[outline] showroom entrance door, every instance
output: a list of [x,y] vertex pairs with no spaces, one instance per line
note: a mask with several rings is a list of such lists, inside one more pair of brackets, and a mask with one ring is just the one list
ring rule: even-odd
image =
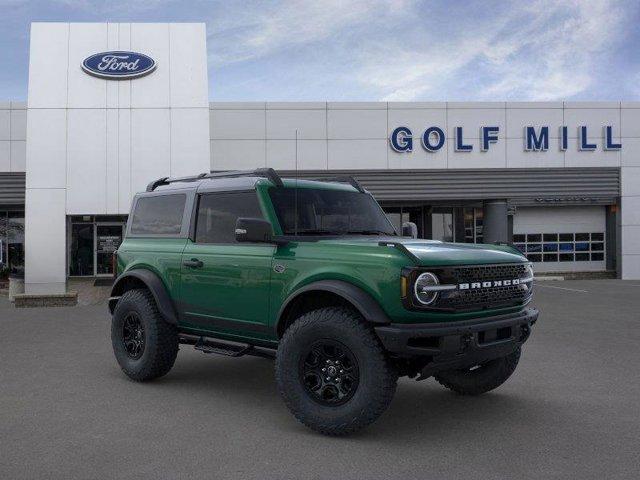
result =
[[124,232],[124,225],[120,223],[95,223],[95,253],[94,257],[95,273],[96,276],[113,276],[114,273],[112,259],[113,254],[122,243]]

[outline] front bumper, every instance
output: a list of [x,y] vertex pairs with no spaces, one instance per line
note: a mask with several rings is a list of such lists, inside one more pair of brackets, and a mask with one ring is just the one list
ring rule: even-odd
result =
[[533,308],[526,308],[520,312],[455,322],[420,324],[392,324],[375,327],[375,331],[387,351],[403,357],[426,357],[428,362],[421,375],[431,375],[437,371],[468,367],[510,354],[528,339],[532,325],[536,322],[539,312]]

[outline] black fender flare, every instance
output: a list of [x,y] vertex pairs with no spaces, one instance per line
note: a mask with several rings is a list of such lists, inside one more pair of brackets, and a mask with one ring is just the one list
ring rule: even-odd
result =
[[352,304],[358,311],[366,321],[377,324],[389,324],[390,320],[387,315],[376,300],[369,294],[359,287],[346,281],[336,280],[320,280],[306,285],[292,292],[284,301],[278,313],[276,325],[276,331],[279,331],[280,324],[283,318],[283,315],[289,305],[298,297],[306,292],[313,291],[323,291],[335,294]]
[[130,281],[134,279],[138,282],[142,282],[154,297],[158,310],[167,323],[178,325],[178,316],[173,303],[164,284],[157,274],[145,269],[133,269],[122,274],[117,278],[112,288],[109,300],[109,309],[112,314],[118,301],[124,290],[125,285]]

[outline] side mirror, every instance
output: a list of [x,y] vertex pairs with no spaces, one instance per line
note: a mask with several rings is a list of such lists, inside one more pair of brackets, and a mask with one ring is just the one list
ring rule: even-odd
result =
[[405,237],[417,238],[418,234],[418,230],[416,224],[412,222],[404,222],[402,225],[402,236]]
[[272,226],[267,220],[256,218],[238,218],[236,222],[235,233],[235,237],[237,242],[262,243],[272,243]]

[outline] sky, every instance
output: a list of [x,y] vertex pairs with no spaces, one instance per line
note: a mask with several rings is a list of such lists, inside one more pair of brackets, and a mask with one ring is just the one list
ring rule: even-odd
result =
[[46,1],[0,0],[0,100],[26,100],[27,92],[30,21],[125,22],[206,22],[207,30],[210,101],[467,101],[640,100],[640,1],[636,0],[423,1],[402,0],[232,1],[141,0],[128,2],[120,0],[58,0]]

